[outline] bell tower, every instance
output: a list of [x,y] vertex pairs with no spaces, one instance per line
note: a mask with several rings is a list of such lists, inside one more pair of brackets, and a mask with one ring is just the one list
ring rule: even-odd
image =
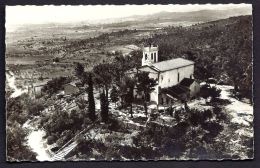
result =
[[146,65],[150,65],[154,63],[158,62],[158,46],[154,46],[151,44],[149,44],[148,47],[143,47],[143,55],[142,62],[142,66]]

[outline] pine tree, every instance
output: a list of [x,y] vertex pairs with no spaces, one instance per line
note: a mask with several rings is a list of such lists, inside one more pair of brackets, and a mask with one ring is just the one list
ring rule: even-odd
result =
[[144,106],[146,117],[147,115],[147,105],[146,103],[147,99],[147,95],[153,91],[154,90],[154,86],[156,86],[156,80],[151,78],[149,78],[149,72],[140,72],[142,73],[138,73],[136,74],[137,82],[137,91],[139,92],[143,92],[144,94]]
[[109,117],[108,116],[108,104],[105,93],[104,88],[103,91],[100,96],[101,106],[101,120],[106,123],[107,123]]
[[89,73],[88,82],[88,94],[89,110],[89,117],[92,122],[94,122],[96,118],[95,113],[95,104],[93,92],[93,84],[92,77],[91,73]]
[[132,118],[133,118],[132,109],[132,104],[134,100],[134,95],[133,95],[135,84],[136,86],[136,82],[135,78],[127,77],[129,76],[124,76],[124,77],[119,86],[119,92],[120,96],[124,97],[123,98],[123,100],[129,107],[130,105],[130,113]]

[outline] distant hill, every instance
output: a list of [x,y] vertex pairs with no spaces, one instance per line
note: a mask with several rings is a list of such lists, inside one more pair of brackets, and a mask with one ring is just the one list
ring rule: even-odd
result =
[[[114,18],[99,20],[92,21],[88,20],[78,22],[70,23],[57,23],[59,22],[53,23],[52,22],[37,24],[25,24],[17,25],[14,27],[8,27],[7,32],[11,32],[19,28],[20,32],[24,27],[25,30],[30,29],[41,29],[57,27],[62,28],[76,28],[74,27],[82,28],[102,26],[109,24],[109,27],[113,28],[114,27],[122,27],[137,26],[141,27],[146,25],[150,25],[150,26],[154,24],[155,26],[159,23],[165,23],[169,22],[170,23],[165,25],[174,25],[174,23],[183,22],[187,22],[192,24],[186,24],[188,25],[210,21],[216,21],[214,20],[224,19],[235,16],[248,15],[252,15],[252,11],[251,7],[240,7],[242,8],[237,8],[221,10],[203,10],[188,12],[167,12],[163,11],[161,12],[148,15],[136,15],[125,17],[118,18]],[[175,25],[181,25],[180,23]]]
[[178,21],[184,22],[182,21],[195,22],[204,22],[211,21],[228,18],[230,17],[244,15],[252,15],[251,7],[243,7],[241,8],[237,8],[225,10],[203,10],[188,12],[161,12],[153,14],[147,15],[141,16],[143,15],[136,15],[127,17],[117,18],[108,19],[99,21],[99,23],[114,23],[132,21],[140,22],[141,21],[154,21],[158,22],[158,20],[167,21],[173,21],[180,22]]

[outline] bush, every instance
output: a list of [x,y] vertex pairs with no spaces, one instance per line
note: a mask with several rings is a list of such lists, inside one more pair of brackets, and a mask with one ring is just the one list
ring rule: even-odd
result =
[[205,121],[206,120],[210,120],[213,116],[212,112],[210,112],[212,111],[208,109],[204,111],[203,116],[203,120]]
[[106,151],[105,156],[106,160],[120,160],[121,158],[120,154],[119,153],[122,148],[123,148],[125,147],[113,146],[111,147],[109,147]]
[[181,142],[181,141],[178,142],[173,140],[170,138],[167,137],[162,139],[162,146],[160,152],[163,155],[168,155],[170,157],[178,157],[182,156],[185,151],[186,147],[186,144]]
[[[161,156],[158,151],[153,150],[153,148],[149,146],[150,147],[141,146],[140,151],[142,152],[140,152],[142,156],[143,157],[144,157],[149,160],[155,160]],[[135,153],[134,153],[135,155],[137,154]]]
[[26,139],[27,133],[21,126],[21,125],[16,122],[11,122],[7,120],[6,135],[6,152],[7,160],[10,161],[28,161],[28,160],[32,161],[36,161],[36,157],[37,155],[36,153],[31,151],[30,149],[26,144]]
[[220,96],[221,90],[222,89],[217,89],[215,86],[211,87],[210,87],[207,85],[203,85],[201,88],[200,93],[201,97],[205,98],[205,99],[209,97],[212,97],[212,100],[214,100],[218,97]]
[[227,119],[227,115],[223,112],[223,109],[219,107],[215,107],[214,109],[213,107],[213,112],[216,116],[216,119],[219,121],[225,121]]
[[55,148],[51,148],[51,151],[55,153],[56,152],[61,148],[57,147],[53,147]]
[[148,119],[145,117],[139,117],[141,116],[134,118],[131,120],[136,123],[143,123]]
[[128,107],[128,103],[123,102],[122,101],[120,106],[118,106],[119,111],[120,110],[125,109]]
[[43,81],[43,77],[41,75],[38,79],[41,81]]
[[118,155],[121,156],[122,156],[128,159],[135,160],[141,159],[141,152],[142,151],[142,153],[146,153],[145,152],[141,150],[140,149],[128,146],[122,146],[118,152]]
[[45,110],[44,109],[44,107],[42,103],[40,102],[35,102],[29,106],[28,107],[28,115],[35,115],[33,116],[38,115],[39,115],[41,111]]
[[109,130],[112,131],[118,131],[120,128],[120,126],[117,120],[112,118],[110,118],[109,123],[110,123],[108,127]]
[[207,130],[208,131],[210,132],[208,133],[211,137],[215,138],[223,129],[223,126],[217,123],[213,122],[214,123],[204,123],[201,125],[203,129]]
[[54,137],[53,136],[49,136],[47,139],[47,144],[50,145],[54,143],[55,141],[54,142]]
[[217,89],[216,87],[212,87],[210,90],[210,95],[213,99],[213,100],[217,98],[218,97],[220,97],[221,89]]

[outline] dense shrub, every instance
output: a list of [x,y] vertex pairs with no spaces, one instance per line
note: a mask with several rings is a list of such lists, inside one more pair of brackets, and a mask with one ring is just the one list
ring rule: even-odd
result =
[[70,114],[64,111],[58,110],[56,110],[52,115],[48,115],[44,116],[40,119],[40,125],[45,129],[46,133],[48,144],[50,144],[55,141],[56,141],[59,146],[65,145],[64,144],[72,138],[81,130],[83,130],[83,126],[91,124],[91,121],[87,118],[85,113],[83,113],[80,111],[72,110]]
[[71,82],[72,78],[68,77],[58,77],[60,78],[55,78],[47,82],[46,86],[45,84],[44,87],[43,86],[42,91],[46,93],[50,96],[51,96],[55,93],[56,93],[62,89],[64,84],[66,84],[70,82]]
[[136,160],[141,159],[141,152],[143,153],[146,151],[142,151],[138,148],[133,147],[129,146],[123,146],[119,149],[118,153],[119,155],[131,160]]
[[112,118],[110,118],[109,123],[108,129],[112,131],[118,131],[120,128],[120,126],[117,120]]
[[186,147],[186,144],[181,142],[182,141],[174,141],[173,139],[166,137],[162,139],[162,147],[160,149],[160,153],[164,155],[166,155],[170,157],[178,157],[182,156],[185,151]]
[[6,138],[6,148],[7,160],[10,161],[28,161],[28,160],[32,161],[36,161],[36,153],[32,152],[29,147],[29,146],[26,145],[26,141],[25,139],[27,135],[27,132],[24,130],[23,129],[19,123],[15,122],[11,123],[8,121],[7,121]]
[[203,129],[209,131],[209,135],[214,138],[215,137],[223,130],[223,126],[217,123],[213,122],[211,123],[203,123],[202,126]]
[[123,152],[124,145],[123,147],[119,146],[115,146],[117,145],[109,147],[108,148],[106,151],[105,156],[106,161],[107,160],[121,160],[121,158],[122,154],[120,153],[121,149]]
[[213,109],[213,113],[214,113],[218,122],[222,122],[226,121],[227,117],[225,113],[224,114],[224,109],[219,107],[214,107]]
[[208,109],[204,111],[203,114],[203,118],[204,122],[206,120],[210,120],[213,116],[213,112],[212,114],[211,110]]
[[42,102],[38,101],[39,102],[33,102],[29,105],[31,106],[28,106],[28,115],[34,115],[35,116],[41,114],[39,113],[45,109],[45,107]]
[[54,142],[54,137],[53,136],[49,136],[47,139],[47,144],[49,144],[49,145],[54,143],[55,141]]
[[216,100],[216,98],[220,96],[221,90],[222,89],[218,89],[214,86],[212,87],[206,86],[208,85],[204,85],[201,87],[200,94],[201,96],[206,99],[206,98],[211,97],[212,97],[212,100]]

